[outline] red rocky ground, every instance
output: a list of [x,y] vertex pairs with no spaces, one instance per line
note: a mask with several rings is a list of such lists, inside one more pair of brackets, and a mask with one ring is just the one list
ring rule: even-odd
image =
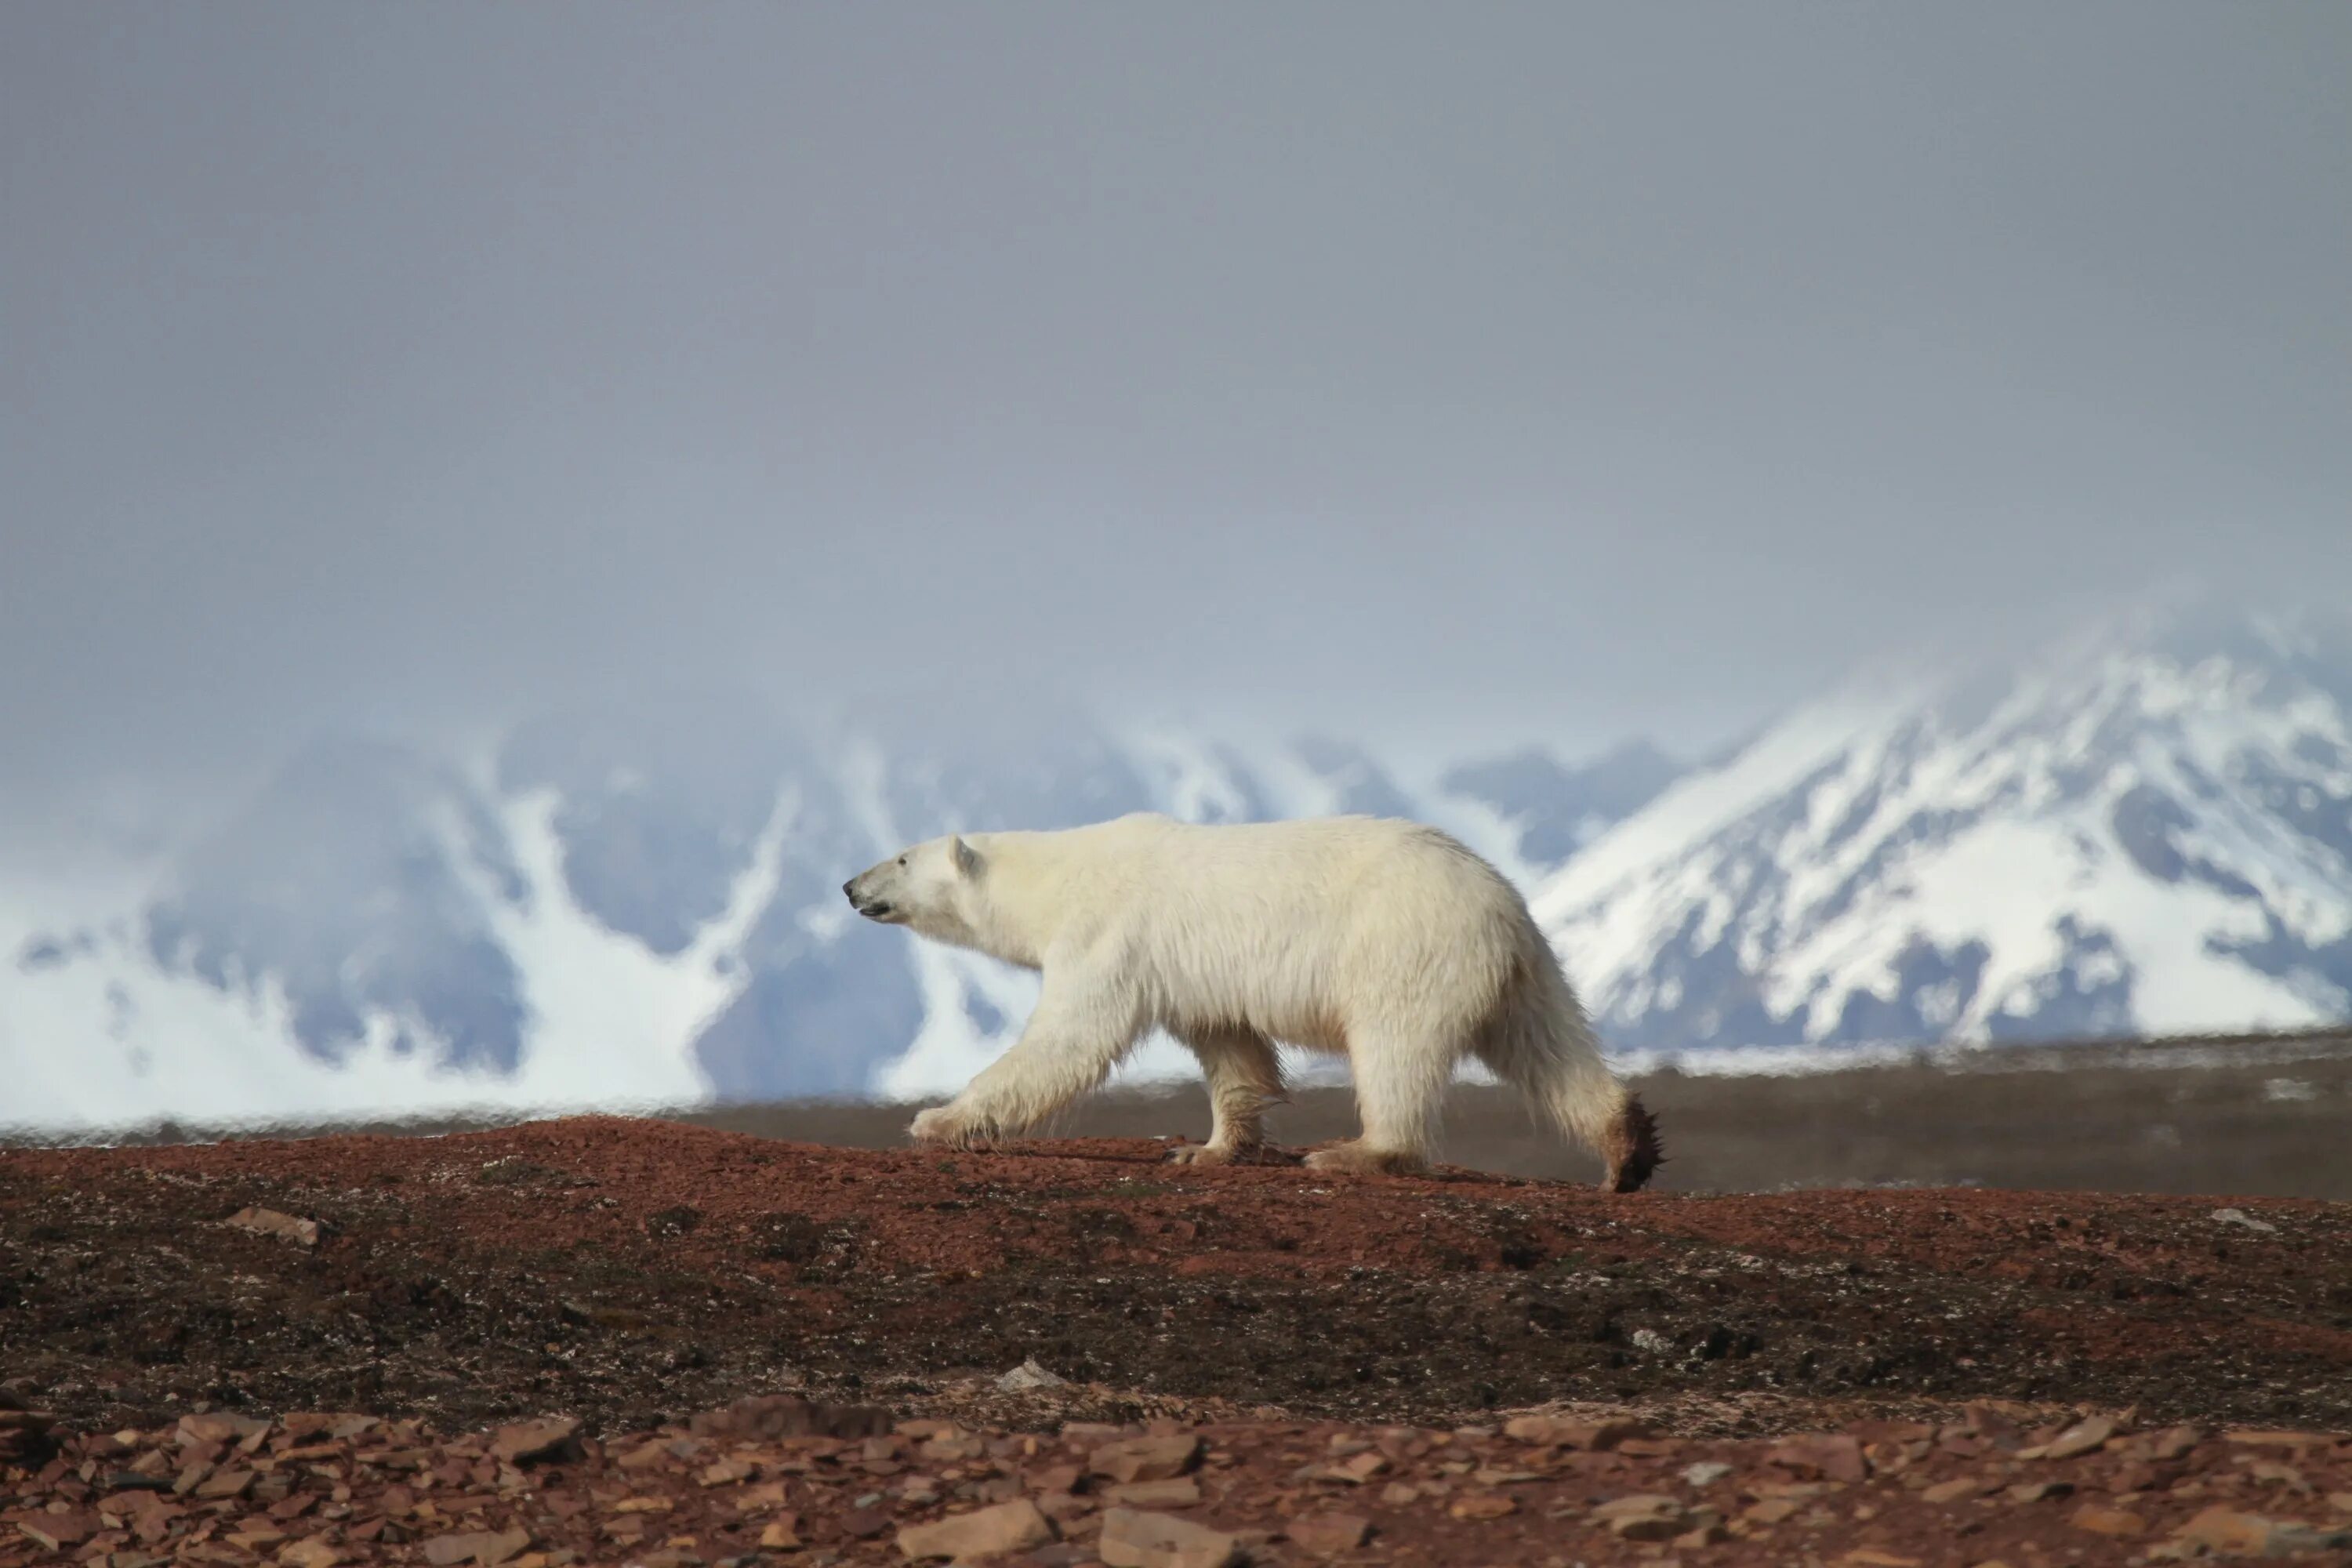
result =
[[346,1138],[135,1150],[0,1152],[0,1562],[251,1563],[874,1563],[987,1555],[1042,1564],[1370,1563],[2106,1563],[2215,1553],[2352,1552],[2352,1234],[2343,1205],[1952,1191],[1631,1196],[1454,1173],[1412,1181],[1165,1166],[1141,1140],[1027,1144],[991,1155],[853,1152],[786,1144],[657,1122],[588,1118],[441,1139]]

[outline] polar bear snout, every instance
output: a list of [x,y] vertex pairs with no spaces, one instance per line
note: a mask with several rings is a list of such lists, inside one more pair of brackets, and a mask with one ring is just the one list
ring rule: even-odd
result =
[[867,868],[843,884],[842,892],[857,915],[886,924],[905,924],[914,905],[920,903],[903,895],[908,891],[906,877],[895,860]]
[[891,904],[887,899],[870,891],[860,890],[866,879],[863,875],[843,883],[843,893],[857,914],[863,917],[878,921],[887,918],[893,911]]

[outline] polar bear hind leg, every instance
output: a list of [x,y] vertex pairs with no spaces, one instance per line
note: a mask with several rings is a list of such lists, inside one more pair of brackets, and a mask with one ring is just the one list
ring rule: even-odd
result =
[[1432,1158],[1444,1103],[1457,1053],[1443,1033],[1360,1027],[1349,1034],[1348,1052],[1362,1131],[1362,1135],[1307,1155],[1307,1165],[1323,1170],[1402,1173],[1426,1170]]

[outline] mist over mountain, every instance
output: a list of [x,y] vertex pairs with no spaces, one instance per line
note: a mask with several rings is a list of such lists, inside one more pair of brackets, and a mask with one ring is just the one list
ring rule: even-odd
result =
[[[1045,708],[1016,725],[815,724],[722,696],[550,710],[512,725],[488,757],[323,735],[205,830],[62,889],[20,881],[0,896],[0,1058],[11,1083],[0,1122],[65,1128],[173,1117],[228,1121],[481,1105],[652,1105],[809,1096],[910,1096],[952,1089],[1012,1037],[1035,993],[1033,978],[853,919],[837,893],[843,879],[905,842],[951,829],[1068,826],[1144,809],[1223,822],[1354,811],[1416,816],[1454,829],[1522,883],[1617,1053],[1686,1052],[2301,1024],[2352,1015],[2352,634],[2340,617],[2143,611],[1998,664],[1878,676],[1822,694],[1706,764],[1685,767],[1639,740],[1591,759],[1510,745],[1411,776],[1345,736],[1307,731],[1284,745]],[[1133,1070],[1186,1071],[1187,1058],[1157,1041]]]

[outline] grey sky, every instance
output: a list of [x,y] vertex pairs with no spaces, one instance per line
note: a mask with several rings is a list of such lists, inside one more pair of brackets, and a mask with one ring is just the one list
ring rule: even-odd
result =
[[1916,632],[2009,636],[2075,596],[2181,572],[2265,590],[2352,581],[2352,6],[2312,5],[131,5],[80,1],[0,7],[0,715],[17,771],[57,780],[261,755],[331,716],[433,728],[612,683],[712,673],[871,700],[922,685],[992,702],[1060,670],[1108,699],[1364,729],[1404,742],[1549,733],[1570,750],[1643,730],[1685,744],[1715,739],[1879,644]]

